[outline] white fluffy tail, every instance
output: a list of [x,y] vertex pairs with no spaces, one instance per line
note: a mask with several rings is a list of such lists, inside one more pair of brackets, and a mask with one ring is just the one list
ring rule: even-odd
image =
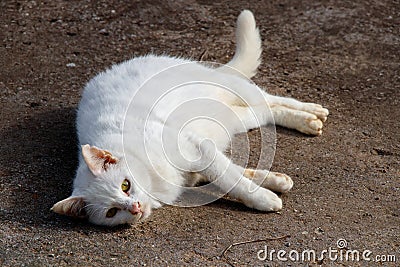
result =
[[230,68],[232,68],[240,72],[248,78],[252,78],[256,73],[257,69],[261,62],[261,52],[262,52],[260,35],[252,12],[248,10],[242,11],[237,20],[236,33],[236,49],[235,54],[231,61],[225,65],[229,67],[221,67],[220,69],[225,72],[235,73],[236,72]]

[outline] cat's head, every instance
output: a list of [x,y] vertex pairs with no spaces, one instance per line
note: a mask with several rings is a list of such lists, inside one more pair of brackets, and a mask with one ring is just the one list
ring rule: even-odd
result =
[[[61,214],[75,217],[86,218],[91,222],[98,225],[114,226],[119,224],[134,223],[144,219],[150,215],[152,203],[151,198],[142,190],[143,186],[150,186],[141,184],[139,188],[136,181],[126,166],[125,161],[122,157],[116,157],[109,152],[90,145],[82,146],[82,155],[84,162],[82,161],[77,171],[77,176],[74,182],[74,190],[71,196],[57,203],[52,207],[52,211]],[[135,175],[147,175],[144,173],[135,173]]]

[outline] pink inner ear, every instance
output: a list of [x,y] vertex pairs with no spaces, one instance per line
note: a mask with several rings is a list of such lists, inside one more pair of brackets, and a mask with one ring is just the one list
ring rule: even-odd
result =
[[80,217],[78,218],[86,217],[86,213],[84,209],[85,205],[86,205],[84,200],[83,197],[74,197],[70,197],[56,203],[51,209],[53,211],[59,214],[75,217]]
[[85,146],[82,146],[82,154],[85,161],[87,165],[93,174],[97,176],[101,174],[112,164],[116,164],[118,161],[118,159],[112,156],[112,154],[108,151],[100,149],[94,146],[87,145],[83,145]]
[[104,154],[104,158],[105,164],[115,164],[117,163],[117,159],[114,157],[113,157],[111,153],[105,150],[102,151],[106,154]]

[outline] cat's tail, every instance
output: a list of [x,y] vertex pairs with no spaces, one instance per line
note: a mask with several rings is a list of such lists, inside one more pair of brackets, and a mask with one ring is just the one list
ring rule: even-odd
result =
[[262,50],[261,45],[261,40],[258,28],[257,29],[255,19],[251,11],[247,10],[243,10],[239,16],[237,20],[236,33],[236,49],[234,57],[225,66],[221,67],[221,71],[233,73],[239,71],[248,78],[252,78],[256,73],[257,69],[261,62],[261,58],[260,58]]

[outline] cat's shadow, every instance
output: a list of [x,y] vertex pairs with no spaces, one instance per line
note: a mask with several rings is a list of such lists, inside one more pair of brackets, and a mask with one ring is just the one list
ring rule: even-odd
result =
[[50,209],[54,203],[70,195],[72,191],[72,184],[78,160],[78,145],[75,126],[76,111],[73,107],[40,112],[15,123],[10,127],[0,132],[0,143],[2,150],[0,154],[1,195],[0,200],[0,224],[6,221],[18,223],[28,226],[35,226],[81,230],[88,229],[102,231],[109,231],[102,228],[92,226],[86,222],[75,220],[54,214]]
[[282,135],[289,136],[287,137],[300,138],[312,138],[315,136],[305,134],[293,129],[289,129],[281,126],[277,126],[276,124],[276,132]]

